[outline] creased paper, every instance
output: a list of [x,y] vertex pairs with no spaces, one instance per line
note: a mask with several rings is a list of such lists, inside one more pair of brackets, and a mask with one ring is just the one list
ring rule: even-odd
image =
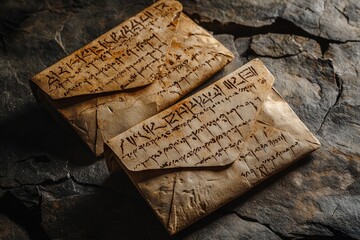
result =
[[115,169],[120,166],[124,169],[170,233],[175,233],[228,202],[320,146],[319,142],[309,131],[286,103],[272,87],[274,78],[259,60],[254,60],[197,93],[111,139],[108,143],[107,154],[108,166]]
[[182,7],[179,2],[171,0],[164,0],[156,3],[122,24],[108,32],[74,53],[33,77],[33,87],[36,97],[50,109],[54,108],[66,119],[92,151],[99,155],[103,153],[103,142],[113,137],[169,106],[188,93],[226,65],[233,58],[233,54],[207,32],[181,12]]

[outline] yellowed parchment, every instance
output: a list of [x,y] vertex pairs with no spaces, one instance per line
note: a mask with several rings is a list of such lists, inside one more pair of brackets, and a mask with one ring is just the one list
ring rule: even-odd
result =
[[108,141],[107,155],[109,167],[120,166],[124,169],[171,234],[175,233],[248,190],[254,186],[320,146],[319,142],[309,131],[286,103],[272,87],[274,78],[259,60],[254,60],[206,88]]
[[[195,23],[185,15],[181,13],[182,6],[179,2],[171,0],[164,0],[156,3],[135,16],[49,68],[40,73],[33,78],[35,95],[44,103],[57,110],[67,120],[77,133],[96,155],[102,154],[104,141],[108,140],[169,106],[198,86],[223,67],[233,59],[233,54],[228,50],[210,34]],[[75,69],[74,65],[68,64],[76,58],[76,74],[68,81],[71,71],[60,75],[56,71],[71,67]],[[99,55],[109,57],[102,59],[90,50],[95,46],[100,49],[104,41],[109,50],[103,49]],[[87,63],[78,60],[80,53],[90,52],[85,59]],[[127,29],[125,38],[121,38],[121,43],[117,42],[115,37],[122,33]],[[120,62],[116,59],[126,57],[126,61]],[[108,68],[102,72],[104,63]],[[54,73],[61,77],[55,80]],[[91,74],[102,78],[94,79]],[[141,27],[135,24],[141,22]]]

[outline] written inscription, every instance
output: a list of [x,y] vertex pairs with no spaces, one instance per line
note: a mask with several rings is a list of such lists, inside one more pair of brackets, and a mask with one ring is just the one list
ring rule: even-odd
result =
[[287,164],[288,161],[297,157],[302,150],[300,142],[291,137],[286,133],[268,126],[261,124],[257,126],[257,130],[250,135],[246,142],[246,146],[244,147],[243,154],[239,157],[241,161],[245,163],[247,167],[247,169],[241,172],[241,175],[247,178],[252,182],[256,182],[262,179],[267,178]]
[[176,28],[174,20],[182,7],[176,1],[160,1],[103,35],[84,47],[77,51],[35,76],[33,80],[46,92],[53,98],[58,98],[69,97],[78,95],[119,90],[140,86],[151,83],[154,79],[154,74],[163,63],[170,42]]
[[260,94],[268,91],[271,87],[272,79],[268,80],[261,76],[254,66],[246,66],[241,68],[210,86],[157,115],[147,120],[133,128],[121,134],[112,140],[113,149],[125,165],[131,170],[137,171],[147,169],[204,166],[215,166],[228,164],[240,157],[239,153],[243,143],[251,133],[251,129],[260,110],[266,94]]

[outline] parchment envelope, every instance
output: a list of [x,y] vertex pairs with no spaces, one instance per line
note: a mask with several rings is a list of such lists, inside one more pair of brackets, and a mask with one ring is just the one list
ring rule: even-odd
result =
[[111,139],[105,148],[105,154],[110,172],[122,167],[167,229],[171,235],[177,232],[252,188],[257,184],[301,158],[306,154],[320,147],[320,143],[309,131],[288,105],[272,87],[274,78],[260,60],[253,60],[232,73],[197,93]]
[[222,68],[233,59],[233,54],[207,32],[182,13],[182,6],[179,2],[172,0],[159,1],[60,61],[41,72],[32,78],[32,88],[37,100],[53,113],[66,119],[77,133],[96,155],[103,154],[103,142],[113,137],[171,105],[203,82]]

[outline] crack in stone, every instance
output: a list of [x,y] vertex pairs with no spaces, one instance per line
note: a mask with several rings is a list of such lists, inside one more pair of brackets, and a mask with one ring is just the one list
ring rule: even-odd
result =
[[[25,183],[15,178],[10,178],[17,184],[14,186],[4,186],[0,185],[0,189],[2,190],[6,190],[17,189],[28,186],[37,186],[42,187],[51,186],[63,183],[69,180],[71,180],[75,183],[77,184],[85,187],[102,188],[102,186],[97,184],[85,183],[78,180],[73,176],[70,173],[70,171],[68,167],[68,162],[67,162],[65,167],[64,168],[66,171],[66,176],[55,180],[51,179],[46,179],[40,182],[36,183],[29,183],[27,182]],[[44,154],[39,154],[41,155],[36,155],[25,158],[14,162],[14,163],[21,164],[25,163],[30,161],[30,165],[32,162],[39,163],[48,163],[51,161],[48,157],[48,156]],[[8,178],[10,177],[0,175],[0,178]]]
[[336,211],[337,211],[340,204],[337,204],[337,205],[332,214],[331,217],[333,217]]
[[61,34],[61,33],[63,29],[64,25],[62,25],[59,30],[56,31],[55,36],[54,38],[56,42],[67,55],[69,55],[68,51],[66,50],[65,46],[62,41]]
[[350,25],[349,21],[350,23],[350,21],[348,16],[341,10],[336,6],[334,4],[333,7],[343,16],[343,18],[344,16],[347,21],[348,25]]
[[51,186],[63,183],[69,180],[69,177],[68,176],[57,179],[58,180],[47,179],[39,183],[23,183],[16,179],[12,179],[19,185],[15,187],[10,187],[0,186],[0,189],[7,190],[13,189],[17,189],[28,186],[40,186],[42,187]]
[[360,123],[355,122],[350,120],[349,123],[359,126],[360,126]]
[[338,93],[336,99],[334,103],[327,111],[321,123],[319,128],[316,132],[318,135],[321,130],[326,121],[329,114],[332,110],[338,103],[343,91],[343,81],[336,73],[335,76],[336,84],[338,89]]
[[99,188],[103,188],[103,186],[97,184],[87,183],[82,182],[76,179],[74,176],[70,175],[69,175],[71,180],[75,183],[82,186],[88,187]]
[[[313,39],[319,43],[321,47],[322,53],[324,53],[328,50],[330,42],[331,43],[339,44],[349,42],[358,42],[360,41],[351,40],[343,42],[331,40],[307,33],[306,31],[296,26],[293,30],[277,30],[282,21],[287,21],[289,25],[285,25],[285,28],[291,24],[295,24],[290,21],[284,19],[278,18],[275,22],[269,25],[261,27],[251,27],[239,24],[229,23],[222,24],[216,21],[210,22],[200,22],[200,25],[213,32],[216,34],[224,33],[233,35],[235,38],[252,36],[260,34],[274,33],[289,34],[301,36],[311,39]],[[38,184],[21,184],[15,179],[21,186],[20,187],[4,188],[9,189],[20,188],[26,186],[49,186],[59,184],[67,181],[71,179],[74,183],[85,186],[100,188],[102,187],[99,185],[88,183],[84,183],[79,181],[73,176],[68,173],[67,177],[65,177],[55,180],[48,179]],[[328,109],[318,130],[317,133],[320,132],[323,125],[332,109],[337,105],[343,90],[343,81],[338,76],[336,80],[338,91],[335,103]],[[264,224],[253,218],[245,216],[243,216],[236,212],[231,212],[237,215],[241,220],[257,223],[264,226],[282,239],[290,239],[281,233],[274,231],[269,224]],[[342,239],[337,237],[343,237],[343,239],[353,239],[346,235],[342,232],[333,228],[320,223],[317,223],[333,233],[335,237],[332,239]],[[32,157],[17,161],[18,163],[35,160],[35,161],[47,158],[44,154]],[[55,9],[44,9],[41,11],[50,11],[59,13],[59,10],[68,9],[73,9],[85,7],[85,5],[80,7],[71,7]],[[5,36],[0,35],[0,47],[6,52]],[[295,56],[301,53],[292,54],[276,57],[259,55],[259,56],[277,59]],[[58,42],[55,35],[55,39],[62,49],[67,53],[62,43],[60,33],[59,34]],[[298,236],[313,237],[308,235],[303,235],[294,233],[294,235]],[[95,148],[96,144],[97,136],[95,136]],[[302,32],[299,32],[295,29],[301,29]],[[32,13],[42,12],[40,11],[36,11]],[[40,210],[40,216],[41,214],[41,208]],[[335,209],[333,214],[335,213],[336,209]],[[174,183],[175,186],[176,179]],[[61,32],[63,25],[60,31]]]
[[[279,17],[275,18],[275,21],[271,24],[258,27],[248,26],[236,23],[230,22],[226,23],[222,23],[215,19],[210,22],[201,20],[201,16],[197,13],[187,14],[193,19],[201,26],[215,34],[228,34],[233,35],[235,39],[243,37],[251,37],[256,35],[272,33],[284,34],[301,36],[310,39],[314,40],[320,45],[322,54],[324,54],[328,49],[330,44],[339,44],[347,42],[337,40],[329,39],[319,36],[310,33],[286,19]],[[359,42],[357,40],[348,40],[352,41]]]
[[[5,190],[17,189],[28,186],[36,186],[43,187],[52,186],[63,183],[69,180],[69,179],[73,181],[75,183],[82,186],[87,187],[99,188],[103,188],[103,186],[95,184],[89,183],[85,183],[78,180],[73,176],[71,175],[55,180],[47,179],[39,183],[22,183],[16,179],[13,180],[19,185],[17,186],[10,187],[4,186],[0,186],[0,189]],[[4,178],[6,177],[1,177]]]
[[322,235],[311,235],[303,233],[290,233],[295,236],[295,239],[300,239],[317,240],[332,240],[345,239],[343,238],[337,238],[332,236]]
[[328,239],[332,239],[341,240],[343,239],[350,240],[357,239],[348,235],[340,230],[336,229],[333,227],[323,223],[319,222],[310,222],[310,224],[317,225],[322,227],[330,231],[333,235],[333,237]]
[[[322,29],[321,20],[322,20],[322,16],[320,15],[317,21],[317,25],[319,30],[319,35],[325,34],[324,33]],[[323,5],[322,8],[324,12],[325,9],[326,1],[323,1]],[[324,56],[325,52],[328,50],[329,46],[328,44],[326,51],[322,51],[322,55]],[[328,36],[329,37],[327,32],[325,32],[326,36]]]
[[292,239],[292,238],[287,236],[280,232],[273,230],[270,224],[264,223],[263,223],[258,220],[257,219],[242,215],[236,211],[232,211],[229,213],[234,214],[241,219],[245,221],[256,223],[261,225],[267,228],[268,229],[280,238],[283,239]]

